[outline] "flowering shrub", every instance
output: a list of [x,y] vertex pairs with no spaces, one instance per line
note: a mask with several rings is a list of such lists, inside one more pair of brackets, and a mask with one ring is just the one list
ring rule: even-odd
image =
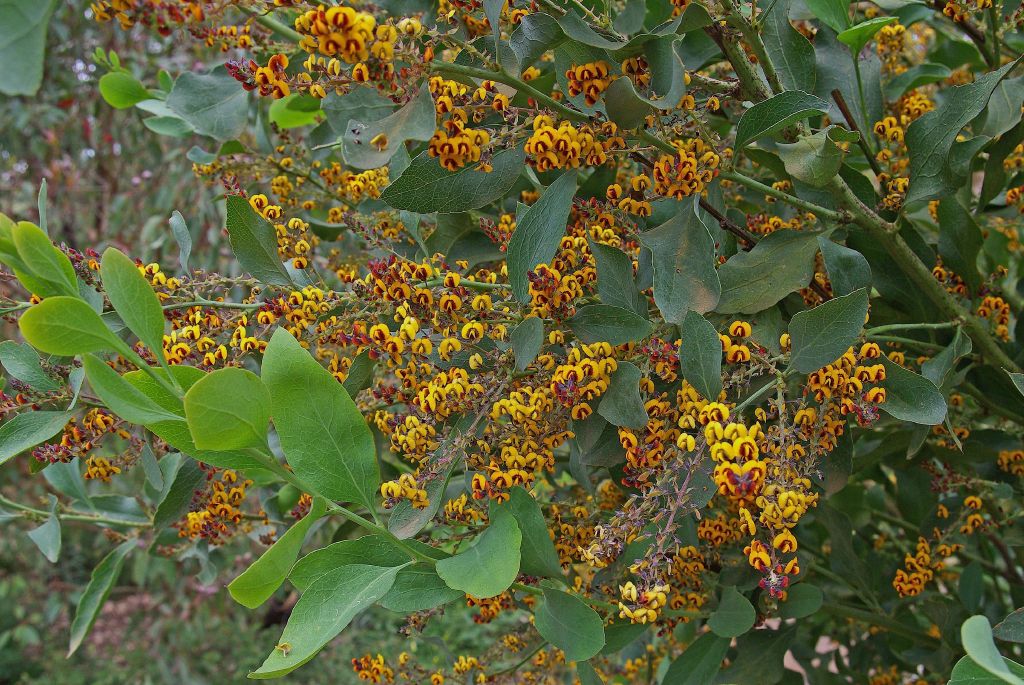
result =
[[[70,652],[82,643],[128,558],[150,555],[208,560],[215,552],[259,547],[261,556],[226,586],[236,602],[255,610],[286,586],[301,593],[281,636],[251,678],[280,678],[305,664],[373,604],[405,616],[412,636],[464,606],[483,625],[478,650],[437,663],[411,653],[352,655],[353,672],[368,682],[564,683],[1021,682],[1024,667],[999,655],[988,618],[1009,657],[1024,639],[1019,478],[1024,472],[1018,224],[1024,201],[1020,14],[1008,4],[977,3],[713,2],[391,2],[353,6],[309,2],[97,0],[93,17],[208,47],[211,69],[137,77],[109,53],[99,91],[113,108],[137,108],[154,134],[198,140],[188,153],[196,175],[225,190],[225,230],[235,258],[216,272],[189,268],[193,236],[181,212],[168,225],[181,250],[177,263],[148,263],[115,249],[52,243],[41,196],[38,224],[0,215],[0,260],[20,285],[0,305],[25,340],[0,343],[7,383],[1,406],[0,463],[24,453],[60,495],[46,508],[2,497],[4,510],[42,523],[28,533],[51,562],[59,557],[62,520],[97,525],[112,548],[84,590],[71,626]],[[2,28],[40,43],[48,14],[43,6]],[[0,87],[15,93],[33,89],[30,45]]]

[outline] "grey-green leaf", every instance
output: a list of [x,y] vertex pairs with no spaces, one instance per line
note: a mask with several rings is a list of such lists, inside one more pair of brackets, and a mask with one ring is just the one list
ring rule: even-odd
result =
[[631,311],[616,306],[601,304],[591,304],[580,308],[566,323],[575,336],[587,344],[606,342],[614,346],[646,338],[654,331],[654,326],[650,321]]
[[771,307],[792,292],[804,287],[809,283],[814,273],[814,259],[818,248],[817,233],[792,231],[784,229],[772,233],[758,242],[752,250],[735,254],[719,269],[718,274],[722,284],[722,294],[715,311],[722,313],[755,313]]
[[575,171],[567,171],[558,177],[541,195],[540,199],[523,213],[509,242],[507,253],[508,276],[511,288],[519,301],[525,303],[530,300],[528,274],[541,264],[547,264],[553,259],[566,229],[567,222],[577,186],[577,175]]
[[722,287],[718,272],[715,268],[715,247],[711,234],[690,206],[686,206],[672,218],[658,227],[640,235],[640,239],[654,254],[654,300],[666,322],[679,324],[690,310],[703,314],[714,309],[721,299]]
[[776,66],[780,80],[786,90],[797,90],[814,93],[816,81],[816,64],[814,48],[809,40],[792,26],[789,17],[791,0],[777,0],[770,12],[762,14],[764,25],[764,44],[768,56]]
[[56,411],[27,411],[5,421],[0,427],[0,465],[28,449],[33,447],[51,438],[63,429],[71,417],[71,413]]
[[224,67],[219,67],[207,74],[203,74],[186,71],[177,78],[166,102],[168,107],[190,124],[199,133],[221,141],[236,139],[246,127],[248,116],[248,102],[247,93]]
[[265,354],[262,371],[264,381],[270,392],[274,421],[283,451],[295,472],[327,499],[358,502],[373,510],[380,477],[373,438],[362,414],[342,385],[310,355],[288,331],[280,328],[274,332]]
[[258,376],[244,369],[233,367],[228,367],[214,371],[200,379],[189,389],[184,398],[185,417],[194,442],[197,448],[207,450],[233,450],[266,445],[269,423],[271,399],[270,393]]
[[971,213],[965,208],[955,196],[947,196],[940,199],[937,210],[939,230],[938,252],[944,264],[962,278],[972,293],[976,291],[981,283],[981,275],[979,271],[977,261],[982,248],[983,238],[981,229]]
[[92,627],[102,607],[119,576],[125,560],[130,552],[137,546],[136,539],[130,539],[113,550],[94,568],[89,582],[79,600],[71,627],[68,657],[74,654]]
[[[384,118],[365,121],[353,119],[346,124],[342,139],[343,145],[343,155],[348,165],[360,169],[370,169],[384,166],[407,140],[426,141],[432,137],[436,129],[435,110],[430,90],[427,84],[423,84],[415,96],[406,104],[398,110]],[[380,149],[372,141],[379,135],[385,135],[387,144]]]
[[532,316],[523,320],[510,334],[510,340],[515,356],[516,367],[518,371],[523,371],[536,359],[542,347],[544,339],[544,324],[540,318]]
[[263,283],[273,285],[288,286],[292,285],[292,281],[279,256],[275,229],[262,216],[258,215],[245,198],[230,194],[226,199],[226,225],[232,250],[243,268]]
[[939,425],[945,417],[947,408],[946,402],[942,394],[931,381],[883,357],[879,359],[886,369],[886,378],[882,385],[886,390],[886,401],[880,405],[881,409],[896,419],[924,425]]
[[549,577],[559,579],[564,578],[559,557],[549,533],[547,523],[537,501],[522,487],[516,487],[509,490],[510,500],[502,506],[510,510],[522,534],[520,571],[528,575]]
[[104,289],[111,303],[125,324],[154,354],[160,355],[164,352],[162,341],[165,321],[160,302],[148,280],[144,277],[131,259],[111,246],[103,253],[100,271]]
[[966,170],[955,165],[955,159],[951,153],[962,128],[983,110],[997,85],[1018,62],[1015,61],[977,78],[974,82],[951,88],[940,106],[917,119],[908,127],[905,140],[910,156],[909,178],[910,184],[904,203],[910,205],[956,191],[966,178]]
[[538,631],[546,640],[563,651],[567,661],[584,661],[597,654],[605,644],[603,621],[599,614],[577,596],[558,590],[546,588],[543,591],[543,600],[535,611],[535,624]]
[[648,310],[647,299],[639,292],[634,279],[632,259],[619,249],[602,243],[592,243],[590,247],[596,261],[598,293],[602,303],[618,306],[635,312],[644,316]]
[[318,497],[313,500],[309,513],[290,528],[268,549],[242,573],[229,583],[228,590],[234,600],[249,609],[253,609],[261,605],[274,594],[287,577],[298,556],[300,550],[310,528],[326,511],[326,502]]
[[717,331],[714,326],[698,313],[689,311],[680,326],[681,343],[679,353],[681,376],[708,401],[716,401],[722,390],[722,344]]
[[10,96],[35,96],[42,82],[47,31],[51,15],[58,4],[57,0],[47,0],[40,2],[26,2],[22,0],[1,0],[0,5],[0,64],[4,65],[0,75],[0,92]]
[[715,634],[727,638],[736,637],[743,634],[752,628],[756,619],[756,613],[754,607],[746,597],[737,591],[735,587],[730,586],[723,589],[718,607],[708,620],[708,625]]
[[504,197],[522,172],[525,153],[522,147],[499,151],[491,160],[492,172],[486,172],[476,169],[476,165],[467,165],[455,171],[449,171],[441,167],[438,159],[431,156],[425,151],[416,156],[405,170],[384,189],[380,198],[392,208],[426,214],[434,212],[455,213],[480,208]]
[[510,511],[500,506],[491,509],[491,520],[489,526],[476,540],[472,547],[449,558],[439,561],[436,566],[437,573],[449,587],[466,593],[478,598],[489,598],[502,593],[511,586],[519,572],[522,535],[514,517]]
[[62,540],[60,520],[57,516],[57,498],[50,494],[50,515],[47,520],[37,527],[27,532],[28,536],[50,563],[56,563],[59,558]]
[[1024,679],[1012,673],[997,650],[993,638],[990,624],[984,615],[976,615],[967,619],[961,626],[961,638],[964,649],[969,657],[979,666],[990,674],[1011,685],[1024,685]]
[[131,423],[142,425],[178,420],[178,416],[162,408],[132,385],[106,363],[92,354],[86,354],[82,356],[83,367],[92,390],[112,412]]
[[601,397],[597,412],[613,425],[637,429],[645,427],[649,419],[640,394],[639,385],[643,375],[639,368],[629,362],[621,361],[609,380],[609,387]]
[[171,228],[173,236],[179,247],[179,262],[182,272],[188,273],[189,269],[189,263],[192,247],[192,237],[187,225],[183,217],[179,211],[174,210],[169,219],[169,224]]
[[817,114],[825,114],[829,107],[828,103],[813,95],[802,91],[785,91],[755,105],[742,114],[737,127],[735,147],[738,150],[756,140],[781,130],[794,123]]
[[827,235],[819,235],[818,242],[833,291],[836,295],[847,295],[858,289],[871,287],[872,283],[871,267],[864,256],[851,248],[834,242]]
[[51,392],[59,389],[60,385],[43,370],[39,356],[29,345],[19,343],[12,340],[7,340],[0,343],[0,363],[6,371],[9,376],[27,384],[37,390],[45,392]]
[[860,289],[850,294],[832,299],[812,309],[796,313],[789,326],[792,344],[791,366],[801,373],[809,373],[830,364],[844,354],[860,335],[867,315],[869,295],[867,289]]
[[400,567],[382,567],[362,565],[348,565],[333,570],[319,577],[300,598],[293,609],[278,644],[259,669],[249,674],[249,678],[266,679],[281,677],[305,664],[346,627],[354,617],[382,598],[392,586]]
[[710,632],[702,635],[687,647],[679,657],[671,664],[662,681],[663,685],[711,685],[720,670],[730,644],[730,640]]

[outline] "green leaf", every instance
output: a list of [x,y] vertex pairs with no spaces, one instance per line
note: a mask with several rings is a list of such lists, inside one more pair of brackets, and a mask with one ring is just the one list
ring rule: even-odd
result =
[[719,672],[729,647],[730,640],[709,632],[700,636],[684,650],[682,654],[672,662],[662,681],[662,685],[711,685]]
[[305,664],[346,627],[354,617],[382,598],[392,586],[400,566],[387,568],[356,564],[335,569],[318,578],[299,599],[292,611],[278,644],[259,669],[249,674],[249,678],[264,679],[281,677]]
[[890,78],[884,86],[884,93],[887,100],[891,101],[896,100],[906,92],[915,88],[932,83],[943,81],[951,75],[951,70],[942,64],[926,62],[910,67],[905,71]]
[[945,417],[947,408],[945,400],[938,388],[929,380],[889,360],[884,356],[879,359],[886,369],[886,380],[881,384],[886,390],[886,401],[880,405],[881,409],[896,419],[923,425],[940,425]]
[[515,296],[522,303],[530,302],[528,274],[541,264],[547,264],[554,258],[565,230],[577,184],[577,175],[575,171],[567,171],[561,175],[541,194],[540,199],[523,213],[509,242],[507,253],[507,263],[509,282]]
[[722,294],[715,311],[721,313],[756,313],[771,307],[789,294],[806,286],[813,276],[815,256],[818,248],[817,233],[784,229],[773,232],[758,242],[751,251],[736,253],[717,271],[722,284]]
[[850,294],[832,299],[810,310],[799,312],[793,317],[789,327],[792,343],[791,366],[801,373],[813,372],[837,360],[859,338],[867,316],[869,295],[867,289],[862,288]]
[[802,91],[786,91],[755,105],[742,114],[737,126],[735,149],[739,150],[757,139],[768,136],[797,122],[815,115],[825,114],[828,110],[828,103],[813,95]]
[[538,502],[522,487],[514,487],[509,491],[510,499],[503,507],[509,509],[516,521],[522,535],[520,571],[526,575],[563,579],[563,573],[559,557],[549,533],[548,527]]
[[0,425],[0,465],[21,453],[51,438],[63,429],[71,417],[71,413],[55,411],[27,411],[11,418]]
[[93,391],[112,412],[129,422],[140,425],[148,425],[165,421],[179,419],[176,415],[162,408],[132,385],[102,360],[91,354],[83,354],[82,361],[86,376]]
[[179,247],[179,262],[182,272],[189,273],[189,262],[192,246],[192,237],[187,225],[183,217],[176,209],[168,220],[174,237]]
[[947,347],[930,359],[924,362],[921,367],[922,376],[931,381],[937,387],[941,389],[954,369],[958,361],[971,352],[973,345],[970,337],[963,332],[962,328],[957,327],[953,341]]
[[85,301],[76,297],[59,296],[49,297],[25,311],[19,321],[19,327],[24,338],[35,348],[49,354],[61,356],[72,356],[89,352],[120,349],[124,345],[106,326],[100,317]]
[[[436,113],[428,84],[423,84],[415,96],[400,109],[386,117],[365,122],[353,119],[346,124],[342,138],[344,159],[348,165],[360,169],[370,169],[384,166],[407,140],[427,141],[432,137],[436,129]],[[387,138],[387,145],[379,150],[371,141],[381,133]]]
[[315,497],[309,512],[298,522],[290,528],[267,550],[241,574],[234,579],[228,586],[229,593],[236,602],[250,609],[255,609],[269,599],[285,580],[296,560],[309,529],[326,512],[326,502],[321,498]]
[[42,82],[47,31],[51,15],[58,4],[56,0],[45,0],[41,2],[26,2],[22,0],[0,0],[0,64],[4,65],[0,77],[0,92],[10,96],[35,96]]
[[292,281],[281,261],[277,247],[277,239],[274,227],[254,210],[245,198],[229,194],[226,199],[227,214],[226,225],[232,250],[242,267],[263,283],[273,285],[288,286],[292,285]]
[[27,384],[37,390],[44,392],[50,392],[59,390],[61,386],[43,370],[39,356],[29,345],[19,343],[12,340],[7,340],[0,343],[0,363],[4,368],[9,376]]
[[787,600],[779,605],[780,615],[784,618],[804,618],[815,614],[821,607],[823,603],[823,591],[818,587],[806,582],[802,582],[790,587],[787,591]]
[[680,326],[680,335],[681,343],[679,353],[681,376],[708,401],[716,401],[722,390],[722,342],[714,326],[698,313],[692,311],[687,313]]
[[991,628],[987,618],[982,615],[976,615],[967,619],[961,626],[961,638],[964,650],[974,663],[992,675],[1011,685],[1024,685],[1024,679],[1012,673],[995,646]]
[[[196,448],[186,420],[182,401],[141,371],[133,371],[125,374],[123,378],[164,409],[176,415],[175,420],[163,421],[146,426],[147,429],[176,449],[198,460],[216,467],[240,470],[265,470],[263,463],[250,455],[234,451],[203,450]],[[198,381],[206,376],[204,372],[194,367],[179,365],[170,368],[171,374],[180,386],[186,391]],[[163,370],[155,369],[155,373],[166,375]]]
[[472,547],[452,557],[439,561],[436,566],[437,573],[449,587],[482,599],[499,595],[511,586],[519,572],[522,534],[510,510],[495,506],[491,511],[491,523],[477,539]]
[[196,382],[184,395],[185,416],[194,442],[199,449],[220,450],[230,450],[266,446],[272,396],[259,377],[247,370],[234,367],[228,367],[211,372]]
[[983,238],[981,229],[970,212],[966,210],[955,196],[946,196],[939,200],[937,215],[939,230],[938,252],[944,264],[962,278],[972,293],[976,292],[981,284],[981,277],[977,262],[983,243]]
[[715,249],[714,242],[708,230],[691,207],[685,207],[672,218],[654,229],[640,234],[640,241],[652,251],[654,258],[654,300],[666,322],[680,324],[689,310],[702,314],[714,309],[721,296],[722,286],[715,265]]
[[372,120],[386,118],[396,107],[394,102],[380,94],[377,89],[369,85],[354,85],[349,92],[340,95],[334,92],[329,93],[320,106],[326,116],[327,123],[337,136],[343,135],[348,122],[354,119],[359,120]]
[[631,311],[610,305],[600,304],[592,304],[581,307],[566,323],[575,336],[587,344],[606,342],[614,346],[648,337],[655,330],[651,322]]
[[365,350],[354,358],[348,372],[345,380],[342,385],[350,397],[354,397],[362,390],[370,386],[373,380],[373,374],[376,362],[369,356],[369,350]]
[[866,258],[856,250],[834,242],[825,235],[819,235],[818,243],[834,293],[838,295],[847,295],[861,288],[871,288],[872,282],[871,268]]
[[106,295],[126,326],[157,356],[163,353],[163,337],[165,320],[160,302],[148,280],[144,277],[132,260],[111,246],[103,253],[100,271]]
[[609,119],[623,129],[635,129],[643,123],[646,117],[652,110],[651,106],[638,95],[633,84],[629,78],[618,78],[613,81],[604,94],[604,102]]
[[1024,643],[1024,609],[1016,609],[993,628],[993,636],[999,640],[1017,643]]
[[275,100],[271,103],[268,113],[268,120],[282,129],[296,128],[316,123],[321,113],[321,101],[314,97],[299,93],[292,93],[285,97]]
[[770,11],[761,15],[764,27],[763,38],[767,55],[776,67],[780,81],[786,90],[814,92],[816,83],[816,63],[814,49],[810,41],[792,26],[789,17],[791,0],[777,0]]
[[191,124],[175,115],[173,116],[154,116],[143,119],[144,126],[158,135],[172,137],[183,138],[194,133],[194,129]]
[[785,657],[794,639],[797,627],[798,626],[782,627],[778,630],[762,629],[749,632],[737,641],[737,654],[730,667],[723,672],[723,678],[732,683],[747,685],[772,685],[782,680],[786,672]]
[[[394,544],[393,540],[382,534],[361,536],[355,539],[336,542],[314,551],[302,557],[290,570],[288,577],[290,581],[300,592],[304,592],[321,576],[339,567],[354,564],[366,564],[383,567],[400,566],[409,561],[409,554]],[[407,544],[422,552],[428,554],[437,553],[435,549],[411,539]]]
[[79,600],[71,627],[69,649],[67,654],[68,658],[75,653],[92,627],[106,599],[116,582],[126,558],[137,545],[136,539],[130,539],[111,551],[93,570],[89,582]]
[[[196,491],[205,483],[207,473],[192,460],[178,454],[177,463],[170,466],[165,479],[164,473],[159,467],[168,457],[160,462],[153,462],[162,485],[160,499],[153,517],[153,529],[158,531],[181,519],[188,511]],[[147,470],[147,478],[153,480]]]
[[648,308],[647,299],[639,292],[634,279],[632,259],[619,249],[602,243],[591,243],[590,248],[595,258],[597,273],[597,289],[602,303],[621,307],[645,316]]
[[822,188],[828,185],[839,172],[846,153],[836,142],[854,142],[859,138],[858,134],[837,126],[830,127],[808,136],[802,136],[793,144],[778,144],[778,153],[784,164],[787,173],[795,179],[815,188]]
[[577,596],[558,590],[546,588],[543,591],[543,600],[535,611],[535,625],[539,633],[550,643],[564,652],[566,661],[584,661],[599,653],[605,642],[602,617]]
[[306,351],[286,329],[278,329],[274,333],[265,353],[262,371],[264,382],[269,389],[275,426],[283,450],[293,470],[319,494],[329,499],[356,502],[374,509],[380,478],[373,438],[363,416],[342,385]]
[[870,18],[869,19],[840,32],[837,36],[838,40],[848,46],[855,58],[869,41],[885,26],[898,21],[898,17],[892,16]]
[[756,612],[753,606],[747,598],[737,591],[735,587],[730,586],[723,589],[718,607],[708,620],[708,626],[717,635],[728,638],[737,637],[745,633],[753,627],[756,619]]
[[129,73],[122,71],[117,71],[106,74],[100,78],[98,86],[101,95],[107,103],[116,109],[126,109],[152,97],[144,85]]
[[[908,127],[905,140],[910,156],[909,178],[910,184],[904,203],[910,205],[955,192],[966,179],[966,168],[958,168],[955,162],[959,158],[961,162],[966,154],[957,154],[954,145],[961,130],[984,109],[996,86],[1018,62],[1012,62],[995,71],[984,74],[971,83],[949,89],[941,105],[917,119]],[[961,153],[975,149],[959,147]]]
[[577,676],[581,685],[604,685],[604,682],[590,663],[585,661],[576,663]]
[[597,412],[613,425],[639,429],[645,427],[649,419],[640,394],[639,385],[643,375],[639,368],[629,362],[621,361],[609,380],[609,386],[600,399]]
[[563,31],[556,20],[548,14],[538,13],[530,13],[525,16],[510,36],[509,45],[516,55],[521,71],[532,65],[546,52],[558,46],[565,38]]
[[417,563],[402,569],[398,574],[394,585],[380,601],[382,607],[391,611],[407,614],[420,611],[426,611],[457,600],[464,599],[464,593],[448,587],[429,563]]
[[224,67],[219,67],[207,74],[202,74],[186,71],[177,78],[166,102],[168,107],[191,125],[199,133],[219,141],[231,140],[239,137],[246,127],[248,116],[248,100],[247,93]]
[[50,238],[38,226],[26,221],[21,221],[12,227],[11,236],[22,264],[36,283],[45,287],[42,292],[35,293],[45,297],[53,295],[65,295],[75,297],[79,294],[77,277],[69,258],[51,242]]
[[964,566],[958,581],[957,592],[961,602],[968,611],[973,612],[981,609],[984,597],[984,575],[982,567],[976,560]]
[[838,33],[844,31],[849,25],[849,0],[805,0],[805,4],[813,16]]
[[50,515],[43,524],[27,532],[28,536],[50,563],[56,563],[59,558],[62,540],[60,522],[56,512],[58,501],[56,497],[50,494]]
[[[1002,685],[1006,682],[1003,678],[995,676],[972,660],[968,655],[958,661],[954,667],[947,685]],[[1004,657],[1003,662],[1006,668],[1015,676],[1024,678],[1024,666]]]
[[448,171],[441,166],[437,158],[431,157],[426,150],[413,159],[409,167],[383,191],[380,199],[393,208],[421,213],[443,212],[454,213],[480,208],[504,197],[520,175],[525,157],[525,153],[522,147],[500,151],[490,160],[493,168],[490,173],[477,170],[475,165],[467,165],[455,171]]
[[510,334],[510,340],[515,356],[516,370],[521,371],[526,369],[537,357],[543,345],[544,339],[544,327],[543,322],[539,317],[532,316],[523,320]]
[[584,45],[610,50],[615,50],[623,47],[627,42],[615,34],[603,35],[595,30],[577,14],[570,10],[558,19],[558,24],[568,37]]

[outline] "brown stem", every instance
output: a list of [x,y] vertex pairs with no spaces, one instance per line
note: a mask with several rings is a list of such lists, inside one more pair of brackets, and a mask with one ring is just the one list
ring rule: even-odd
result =
[[846,102],[844,97],[839,89],[832,89],[831,94],[851,130],[859,134],[858,140],[858,144],[865,156],[869,164],[876,176],[880,176],[882,172],[875,157],[867,144],[866,136],[859,128]]

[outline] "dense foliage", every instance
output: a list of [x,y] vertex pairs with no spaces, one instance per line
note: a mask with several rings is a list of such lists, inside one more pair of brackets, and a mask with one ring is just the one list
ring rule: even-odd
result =
[[[355,5],[290,1],[96,0],[85,15],[183,55],[177,75],[99,47],[89,58],[104,73],[95,85],[109,109],[137,111],[171,180],[180,154],[222,200],[227,252],[196,222],[211,213],[145,181],[129,192],[142,213],[175,203],[160,243],[176,242],[177,257],[148,262],[149,246],[129,241],[131,213],[66,211],[60,230],[48,223],[49,192],[43,186],[32,221],[0,215],[1,313],[22,337],[1,342],[0,460],[45,480],[49,498],[0,494],[4,519],[36,521],[26,532],[48,561],[61,564],[62,527],[88,525],[104,550],[68,624],[71,655],[83,645],[128,564],[177,562],[248,609],[287,614],[284,632],[248,676],[276,679],[304,666],[360,616],[398,617],[405,649],[351,654],[349,678],[379,683],[1007,683],[1023,685],[1024,585],[1022,497],[1024,405],[1020,214],[1024,209],[1024,16],[1010,2],[777,0],[762,4],[693,0],[399,0]],[[46,88],[47,29],[58,3],[0,0],[0,92],[26,97]],[[6,127],[3,139],[28,168],[43,154]]]

